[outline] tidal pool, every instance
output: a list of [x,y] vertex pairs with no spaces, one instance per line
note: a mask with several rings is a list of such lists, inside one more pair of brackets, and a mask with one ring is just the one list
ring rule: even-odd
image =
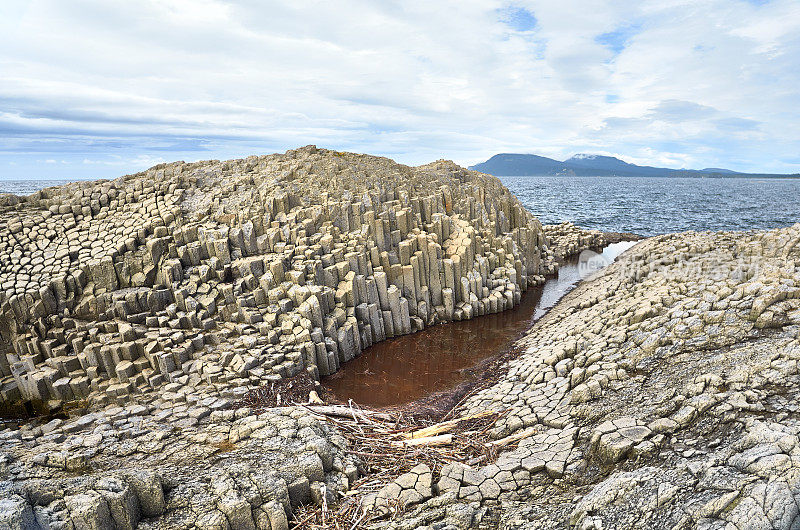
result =
[[[470,378],[473,373],[470,369],[482,361],[505,352],[537,320],[578,284],[586,268],[576,257],[562,264],[556,277],[548,278],[544,285],[529,289],[523,294],[520,305],[511,310],[467,320],[432,326],[420,332],[380,342],[363,351],[360,356],[342,365],[339,371],[323,380],[322,385],[336,398],[343,401],[350,399],[359,404],[380,407],[404,404],[421,398],[433,392],[447,390]],[[620,254],[635,244],[635,242],[621,242],[608,245],[591,263],[596,269],[611,262]]]

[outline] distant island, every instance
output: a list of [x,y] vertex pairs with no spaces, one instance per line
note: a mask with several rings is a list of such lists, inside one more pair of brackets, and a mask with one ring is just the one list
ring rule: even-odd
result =
[[546,157],[530,154],[503,153],[492,156],[489,160],[470,167],[471,169],[497,176],[555,176],[559,175],[580,176],[622,176],[673,177],[706,177],[711,178],[734,177],[756,177],[771,178],[782,177],[799,178],[800,174],[769,174],[743,173],[721,168],[707,168],[698,170],[688,169],[673,169],[631,164],[614,157],[589,154],[578,154],[564,161],[560,161]]

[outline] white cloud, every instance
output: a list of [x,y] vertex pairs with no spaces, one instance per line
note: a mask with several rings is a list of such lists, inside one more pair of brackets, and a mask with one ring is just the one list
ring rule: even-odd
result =
[[[11,1],[0,6],[0,158],[21,164],[0,176],[109,176],[110,171],[133,171],[164,160],[221,158],[271,152],[308,144],[388,155],[410,164],[446,157],[469,165],[500,151],[532,152],[559,157],[587,151],[621,156],[632,162],[693,167],[726,166],[741,170],[798,171],[796,123],[800,117],[800,4],[791,0],[774,0],[761,6],[738,0],[624,2],[604,0],[552,2],[548,0],[431,2],[346,0],[342,2],[179,1],[35,0],[26,4]],[[60,158],[68,162],[57,175],[36,161]]]

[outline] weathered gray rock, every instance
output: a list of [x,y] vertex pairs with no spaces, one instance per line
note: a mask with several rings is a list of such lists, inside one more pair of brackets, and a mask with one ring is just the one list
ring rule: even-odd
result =
[[95,491],[89,490],[89,491],[65,497],[64,501],[70,514],[70,518],[76,530],[102,530],[113,527],[115,522],[112,516],[107,503],[99,493]]
[[11,530],[26,530],[39,528],[39,526],[30,505],[21,496],[12,494],[0,499],[0,528],[5,528]]
[[165,502],[163,486],[159,475],[152,471],[144,470],[123,472],[123,477],[135,494],[142,517],[153,517],[163,514],[165,507]]
[[[0,207],[0,256],[7,257],[0,266],[0,314],[11,325],[0,328],[0,402],[30,400],[68,402],[87,399],[96,404],[123,403],[168,383],[218,385],[239,379],[252,386],[304,372],[316,377],[328,375],[372,343],[451,319],[472,317],[468,307],[487,300],[487,284],[500,285],[517,294],[540,281],[546,243],[540,223],[494,178],[441,161],[412,169],[382,158],[320,150],[310,146],[283,154],[223,162],[165,164],[111,182],[79,183],[45,190],[28,200]],[[246,360],[219,364],[207,346],[252,349],[243,339],[257,328],[272,347],[254,349]],[[466,306],[456,314],[455,304]]]

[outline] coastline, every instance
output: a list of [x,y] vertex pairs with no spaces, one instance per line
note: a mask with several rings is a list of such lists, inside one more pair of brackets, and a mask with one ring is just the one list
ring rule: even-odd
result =
[[[346,427],[314,407],[293,405],[255,410],[239,406],[249,384],[202,371],[196,380],[166,371],[150,390],[99,396],[99,385],[87,394],[84,415],[1,431],[0,478],[0,523],[24,525],[81,521],[91,528],[110,524],[142,528],[188,527],[289,528],[293,515],[311,507],[313,514],[356,498],[373,510],[359,521],[378,527],[624,528],[689,526],[749,528],[746,521],[778,527],[799,517],[794,497],[800,490],[800,425],[796,421],[800,316],[800,225],[771,231],[667,234],[642,240],[614,263],[578,285],[523,335],[512,352],[490,367],[498,373],[439,420],[493,413],[477,438],[495,449],[476,464],[428,460],[371,481],[362,457],[351,452]],[[178,190],[174,173],[152,203],[161,221],[148,220],[151,233],[108,249],[83,282],[75,272],[33,301],[60,319],[37,338],[37,323],[18,318],[4,330],[5,346],[39,366],[64,365],[75,343],[36,360],[31,348],[52,339],[49,352],[64,345],[65,319],[118,322],[129,299],[103,311],[86,303],[87,295],[103,300],[106,280],[126,295],[142,291],[119,280],[137,275],[157,302],[166,285],[178,298],[155,314],[116,324],[113,333],[136,344],[138,325],[169,330],[142,337],[182,336],[169,353],[201,358],[233,344],[229,361],[245,367],[245,352],[261,346],[256,337],[304,336],[292,326],[279,336],[245,321],[233,322],[213,339],[186,339],[192,329],[208,331],[205,301],[196,306],[196,323],[187,314],[187,298],[202,298],[176,279],[200,269],[187,250],[192,240],[173,246],[162,238],[188,238],[189,212],[237,222],[254,197],[240,190],[258,189],[259,160],[245,160],[229,195],[220,202],[202,180],[203,166],[191,166],[196,180]],[[400,205],[421,216],[415,241],[431,226],[437,206],[425,206],[424,196],[441,196],[441,213],[456,228],[439,251],[473,263],[461,295],[461,319],[493,307],[489,297],[463,297],[491,279],[510,308],[519,292],[555,272],[558,259],[631,236],[578,229],[570,224],[542,226],[491,178],[444,162],[425,167],[426,174],[451,181],[449,208],[446,192],[420,181],[406,199],[363,195],[360,203]],[[407,275],[399,291],[416,305],[408,331],[457,317],[443,304],[424,315],[411,256],[421,256],[387,238]],[[349,344],[347,335],[312,337],[312,325],[307,342],[323,345],[291,361],[298,371],[257,372],[259,386],[302,372],[313,377],[335,345]],[[368,325],[381,326],[359,305],[355,273],[348,289],[337,284],[328,297],[342,304],[342,320],[355,323],[359,341],[379,338]],[[281,178],[286,189],[314,180],[320,160],[346,172],[352,156],[303,148],[290,157],[313,159],[308,165],[297,164]],[[273,217],[279,224],[299,208],[310,211],[291,223],[316,222],[311,207],[289,194],[275,193],[269,204],[284,204]],[[414,178],[413,171],[372,157],[360,157],[355,167],[380,167],[378,178]],[[119,359],[122,369],[102,391],[141,383],[129,366],[148,355],[144,352],[134,360]],[[241,245],[225,245],[232,261],[258,255],[260,242],[243,237]],[[107,220],[99,195],[95,214],[91,187],[72,187],[88,191],[90,226]],[[223,265],[218,284],[259,285]],[[67,202],[48,206],[53,215],[84,215],[83,205]],[[509,267],[495,266],[479,281],[483,265],[501,253],[514,257]],[[318,318],[307,297],[295,305],[309,322]],[[358,213],[371,238],[379,231],[366,209]],[[2,233],[20,234],[27,223],[5,222]],[[67,244],[62,261],[82,251]],[[216,394],[194,394],[204,381]],[[141,263],[121,272],[135,254]],[[229,304],[227,291],[220,287],[218,300]],[[260,304],[238,306],[240,316]],[[497,204],[486,216],[478,205]],[[20,318],[7,295],[3,304]],[[352,268],[360,270],[359,256],[352,256]],[[226,236],[237,242],[242,230]],[[141,266],[150,257],[152,270]]]

